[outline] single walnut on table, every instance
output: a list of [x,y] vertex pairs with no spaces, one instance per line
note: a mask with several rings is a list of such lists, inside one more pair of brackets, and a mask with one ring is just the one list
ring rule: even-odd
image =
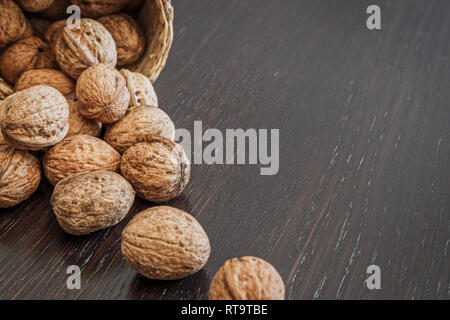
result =
[[15,85],[15,91],[21,91],[37,85],[44,85],[52,87],[56,89],[61,92],[65,97],[75,91],[75,82],[65,74],[59,70],[51,69],[33,69],[27,71],[23,73],[18,80]]
[[96,18],[98,17],[112,14],[117,13],[123,9],[124,7],[130,0],[71,0],[71,3],[80,7],[82,16],[85,16],[91,18]]
[[174,280],[186,277],[199,271],[206,263],[210,254],[210,245],[208,237],[204,230],[194,217],[181,210],[166,206],[159,206],[142,211],[131,220],[122,232],[121,250],[128,264],[139,273],[147,278],[161,280]]
[[130,103],[129,110],[134,107],[139,106],[151,106],[158,107],[158,100],[153,86],[150,80],[144,75],[140,73],[136,72],[132,72],[126,69],[121,69],[120,72],[125,78],[126,80],[127,87],[130,93]]
[[11,83],[15,83],[19,78],[23,72],[33,69],[50,68],[56,67],[56,62],[53,54],[48,45],[38,37],[28,37],[30,38],[23,39],[8,47],[0,56],[0,72],[4,78]]
[[39,160],[27,152],[15,149],[8,145],[0,145],[0,208],[6,208],[14,206],[29,198],[37,189],[41,180],[41,170]]
[[[29,198],[37,189],[41,180],[41,169],[39,160],[27,152],[15,149],[7,144],[7,143],[0,132],[0,208],[6,208],[14,206]],[[0,102],[0,113],[3,107]]]
[[6,99],[2,105],[4,109],[0,121],[1,132],[8,143],[18,149],[27,150],[39,150],[54,145],[62,140],[66,135],[69,129],[69,108],[66,98],[57,90],[48,86],[39,85],[13,94]]
[[128,213],[133,203],[135,196],[132,186],[122,177],[117,173],[106,171],[93,171],[74,174],[60,181],[55,188],[51,198],[51,205],[58,221],[61,227],[68,233],[75,235],[82,235],[86,234],[115,225],[121,221]]
[[97,64],[85,70],[80,76],[77,82],[76,89],[76,95],[80,103],[79,108],[81,114],[87,118],[96,120],[103,123],[112,123],[117,121],[124,116],[128,108],[130,99],[130,95],[126,85],[126,80],[119,72],[109,65],[103,64]]
[[100,23],[92,19],[84,18],[80,20],[80,29],[72,27],[66,26],[59,30],[59,25],[54,27],[54,39],[51,32],[49,36],[51,40],[50,42],[54,44],[54,48],[56,59],[61,69],[72,78],[77,79],[84,70],[96,64],[103,63],[114,67],[117,62],[117,52],[114,40],[108,30]]
[[10,44],[15,42],[21,38],[26,30],[27,26],[26,19],[22,11],[18,5],[12,0],[0,0],[0,48],[6,47]]
[[117,171],[120,163],[120,154],[115,151],[112,147],[102,140],[92,136],[86,135],[75,135],[65,139],[50,149],[45,155],[43,161],[43,166],[45,175],[50,183],[54,185],[63,179],[75,173],[100,170],[113,171]]
[[285,294],[285,289],[283,281],[276,269],[269,263],[259,258],[253,257],[242,257],[229,260],[220,268],[214,277],[210,286],[209,297],[210,300],[284,300]]
[[175,136],[175,127],[169,116],[159,108],[146,106],[141,106],[134,108],[121,119],[107,128],[104,139],[120,153],[125,152],[128,148],[137,143],[140,137],[148,135],[154,135],[161,136],[170,140],[174,140]]
[[138,143],[126,150],[121,159],[120,170],[121,174],[132,184],[139,196],[147,200],[155,202],[165,202],[180,195],[189,180],[190,174],[190,163],[181,145],[162,137],[149,135],[138,138]]
[[106,27],[111,34],[115,41],[117,49],[117,66],[125,66],[133,64],[141,57],[144,52],[146,42],[145,39],[144,34],[135,20],[130,16],[126,14],[115,14],[117,15],[112,15],[100,17],[97,21],[98,21]]

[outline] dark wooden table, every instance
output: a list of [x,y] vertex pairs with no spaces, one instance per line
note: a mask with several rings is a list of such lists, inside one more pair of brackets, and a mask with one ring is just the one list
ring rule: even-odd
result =
[[[156,85],[161,107],[169,113],[178,127],[192,130],[195,120],[203,121],[203,128],[280,129],[280,170],[276,176],[261,176],[259,165],[193,165],[190,183],[182,195],[168,204],[188,211],[199,220],[209,235],[212,247],[210,260],[202,271],[183,280],[170,282],[150,281],[140,276],[125,263],[120,252],[120,233],[132,215],[154,204],[138,199],[126,219],[115,227],[86,236],[76,237],[64,234],[48,205],[52,187],[45,181],[29,200],[13,208],[0,210],[0,299],[205,299],[213,275],[226,259],[251,254],[269,261],[278,269],[286,284],[286,299],[435,299],[449,299],[450,261],[450,2],[446,0],[346,1],[257,0],[245,1],[176,0],[175,5],[174,44],[166,67]],[[378,3],[382,13],[382,29],[370,31],[366,26],[366,7]],[[379,265],[381,272],[381,290],[369,290],[364,283],[368,265]],[[81,290],[68,290],[66,268],[76,264],[82,269]]]

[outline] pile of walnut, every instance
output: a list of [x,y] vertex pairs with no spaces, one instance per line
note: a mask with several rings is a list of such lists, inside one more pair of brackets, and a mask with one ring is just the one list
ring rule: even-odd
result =
[[[29,198],[38,188],[42,174],[38,151],[43,154],[42,167],[46,178],[54,187],[51,205],[61,227],[70,234],[83,235],[115,225],[127,215],[134,201],[135,194],[149,201],[162,203],[180,195],[188,182],[190,174],[190,164],[182,147],[175,142],[175,127],[169,116],[158,107],[158,100],[151,82],[142,74],[130,71],[143,54],[147,43],[144,34],[132,16],[124,12],[139,8],[139,1],[59,0],[0,0],[0,75],[14,86],[15,92],[0,103],[0,208],[12,207]],[[209,239],[202,227],[191,215],[172,207],[161,206],[148,209],[136,215],[125,228],[122,235],[122,252],[126,260],[136,271],[151,279],[179,279],[199,271],[206,263],[210,254]],[[284,299],[284,285],[277,271],[267,263],[255,257],[230,260],[220,269],[213,282],[210,299]],[[80,5],[82,16],[79,29],[68,27],[65,18],[66,7],[71,4]],[[245,274],[246,283],[238,283],[236,272]]]

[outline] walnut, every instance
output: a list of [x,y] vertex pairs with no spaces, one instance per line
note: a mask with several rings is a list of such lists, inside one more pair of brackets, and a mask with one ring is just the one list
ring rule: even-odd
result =
[[202,227],[195,218],[183,211],[172,207],[164,206],[159,206],[142,211],[131,220],[122,232],[121,250],[126,261],[131,267],[144,276],[151,279],[166,280],[174,280],[183,278],[199,271],[206,263],[210,255],[210,243],[207,235]]
[[23,73],[18,80],[15,85],[15,90],[20,91],[32,87],[36,85],[45,85],[50,86],[56,89],[61,92],[65,97],[75,91],[75,82],[70,78],[62,72],[54,69],[33,69]]
[[26,26],[25,30],[20,39],[25,39],[34,36],[34,30],[29,20],[30,19],[25,18]]
[[125,66],[133,64],[141,57],[144,52],[146,42],[143,32],[134,19],[130,16],[126,14],[118,14],[101,17],[97,20],[106,27],[115,41],[117,49],[117,66]]
[[90,135],[95,137],[99,136],[101,131],[102,125],[98,122],[94,120],[84,118],[79,111],[79,106],[77,101],[68,101],[70,111],[69,118],[69,132],[67,133],[67,137],[77,135]]
[[123,69],[120,71],[125,78],[126,79],[127,87],[130,93],[130,108],[138,106],[151,106],[158,107],[158,100],[154,89],[152,84],[149,79],[144,75],[137,72],[133,72]]
[[69,108],[66,98],[57,90],[51,87],[39,85],[22,91],[17,92],[7,98],[3,105],[3,115],[0,123],[1,131],[4,137],[10,144],[16,148],[24,150],[39,150],[54,145],[63,139],[67,134],[69,127]]
[[51,23],[48,19],[43,18],[38,15],[33,15],[28,18],[28,20],[31,25],[34,32],[34,35],[42,39],[46,39],[45,35]]
[[127,115],[117,122],[107,128],[104,139],[119,152],[121,153],[125,152],[128,148],[137,143],[138,139],[143,136],[151,134],[161,136],[174,141],[175,135],[175,126],[167,114],[160,109],[155,107],[141,106],[132,109]]
[[113,171],[117,171],[120,163],[120,155],[110,146],[102,140],[88,135],[75,135],[65,139],[50,149],[45,155],[43,162],[44,173],[50,183],[54,185],[61,180],[75,173],[100,170]]
[[52,68],[56,67],[55,60],[53,55],[48,45],[43,41],[37,37],[30,37],[19,41],[7,48],[0,57],[0,71],[4,78],[10,82],[15,83],[23,72],[33,69],[48,68]]
[[45,33],[45,39],[49,44],[53,51],[55,51],[55,47],[57,39],[60,34],[62,34],[64,27],[66,27],[67,23],[65,19],[54,22],[54,23],[50,24]]
[[126,80],[119,72],[109,65],[103,64],[97,64],[85,70],[80,76],[77,82],[76,89],[76,95],[80,103],[80,113],[87,118],[96,120],[103,123],[111,123],[120,119],[126,112],[129,105],[130,95],[126,87]]
[[54,0],[17,0],[17,1],[22,8],[27,11],[32,12],[39,12],[44,10],[48,8],[53,4]]
[[0,48],[6,47],[8,45],[15,42],[21,38],[25,31],[27,27],[26,23],[26,19],[18,5],[14,1],[10,0],[0,0]]
[[82,72],[89,67],[99,63],[107,64],[114,67],[117,61],[117,54],[115,42],[108,30],[100,23],[94,20],[85,18],[80,20],[80,30],[73,27],[65,26],[61,32],[56,32],[56,41],[54,44],[54,48],[56,59],[61,69],[71,77],[77,79]]
[[229,260],[220,268],[214,277],[210,286],[209,297],[210,300],[284,300],[285,294],[285,290],[283,281],[281,277],[274,267],[265,261],[255,257],[242,257]]
[[39,160],[27,152],[15,149],[9,145],[5,144],[2,136],[0,133],[0,208],[6,208],[14,206],[29,198],[37,189],[41,180],[41,170]]
[[70,5],[70,0],[54,0],[53,4],[49,7],[41,12],[40,13],[42,16],[48,19],[55,20],[63,19],[67,14],[67,9]]
[[96,18],[98,17],[112,14],[117,13],[122,10],[129,0],[71,0],[71,3],[80,7],[82,15],[91,18]]
[[5,99],[14,92],[10,85],[4,80],[5,79],[0,78],[0,103],[2,99]]
[[162,137],[149,135],[139,138],[138,143],[126,150],[122,157],[120,168],[122,174],[133,186],[139,196],[147,200],[155,202],[165,202],[179,195],[183,190],[189,180],[190,172],[190,163],[181,145]]
[[51,205],[58,221],[61,227],[68,233],[75,235],[83,235],[115,225],[121,221],[128,213],[134,201],[135,194],[130,184],[122,177],[117,173],[105,171],[94,171],[74,174],[60,181],[55,188],[51,198]]

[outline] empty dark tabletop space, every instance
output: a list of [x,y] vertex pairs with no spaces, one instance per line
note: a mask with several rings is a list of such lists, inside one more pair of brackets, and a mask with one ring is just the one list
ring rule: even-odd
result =
[[[155,204],[137,199],[126,219],[114,227],[85,236],[69,236],[60,228],[49,204],[52,186],[44,180],[32,198],[13,208],[0,210],[0,299],[207,299],[210,281],[220,266],[230,257],[250,255],[265,259],[276,267],[285,281],[287,299],[449,299],[450,274],[450,2],[446,0],[399,0],[393,1],[339,0],[254,0],[244,1],[174,0],[174,41],[166,67],[155,85],[161,108],[169,114],[177,127],[193,131],[195,121],[202,121],[203,129],[279,129],[279,172],[275,175],[260,175],[261,165],[193,164],[190,182],[180,197],[170,201],[169,205],[185,210],[198,219],[210,237],[212,249],[210,260],[202,271],[183,280],[167,282],[146,280],[127,265],[120,252],[121,231],[134,214]],[[372,3],[381,7],[382,30],[368,30],[366,9]],[[66,271],[71,264],[81,267],[81,290],[67,290]],[[364,283],[369,276],[365,271],[370,264],[379,266],[381,273],[381,290],[369,290]]]

